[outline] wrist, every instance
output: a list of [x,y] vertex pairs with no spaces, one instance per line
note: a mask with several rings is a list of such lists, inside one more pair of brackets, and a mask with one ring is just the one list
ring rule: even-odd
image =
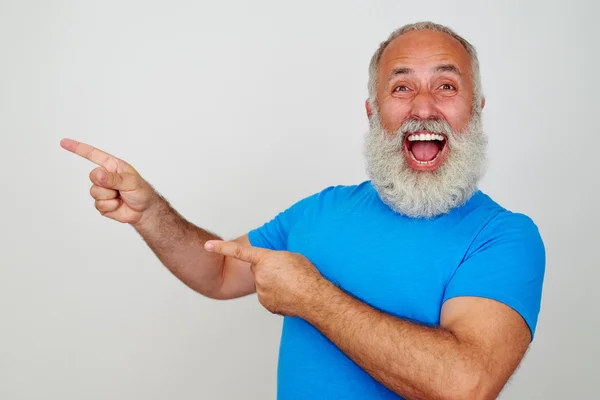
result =
[[153,226],[159,218],[160,214],[163,214],[169,207],[168,203],[157,193],[153,191],[148,202],[148,206],[144,210],[140,212],[140,217],[138,221],[130,224],[137,230],[142,229],[148,228]]
[[309,322],[315,318],[316,313],[319,313],[327,305],[328,299],[335,295],[334,291],[339,289],[324,277],[319,275],[309,289],[303,292],[302,297],[298,303],[299,304],[298,311],[298,316],[303,319]]

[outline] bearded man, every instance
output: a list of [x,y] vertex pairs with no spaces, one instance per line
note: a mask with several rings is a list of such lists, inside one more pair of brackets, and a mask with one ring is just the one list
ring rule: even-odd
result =
[[301,200],[260,227],[233,241],[227,241],[186,221],[126,162],[85,144],[65,138],[61,145],[101,166],[90,172],[91,192],[102,215],[132,225],[167,268],[192,289],[213,299],[230,299],[257,293],[260,303],[270,311],[284,316],[278,371],[278,399],[493,399],[498,395],[522,359],[534,335],[539,311],[545,267],[545,249],[536,225],[527,216],[506,210],[477,188],[485,166],[486,139],[480,120],[484,103],[476,51],[471,44],[448,28],[428,21],[401,27],[382,43],[371,60],[366,108],[370,126],[364,145],[369,180],[353,186],[332,186]]

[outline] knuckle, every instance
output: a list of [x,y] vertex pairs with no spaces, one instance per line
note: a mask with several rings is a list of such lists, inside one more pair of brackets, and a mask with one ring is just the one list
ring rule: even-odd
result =
[[112,189],[108,189],[110,190],[107,190],[105,195],[106,197],[106,199],[116,199],[118,196],[118,191]]
[[101,213],[105,213],[113,211],[117,208],[118,208],[117,200],[112,199],[110,200],[97,200],[95,204],[96,204],[96,209]]
[[96,200],[107,200],[114,199],[118,197],[118,193],[116,190],[103,188],[99,186],[95,185],[92,185],[90,189],[90,196]]
[[132,186],[130,187],[134,190],[140,189],[142,186],[142,180],[140,176],[136,174],[130,173],[125,173],[123,178],[128,178],[128,183]]
[[93,155],[96,149],[93,146],[90,150],[85,156],[86,159],[91,160],[93,159]]
[[268,273],[264,271],[260,270],[256,271],[255,271],[254,277],[256,282],[263,286],[269,286],[270,279]]
[[242,248],[238,247],[235,247],[233,252],[235,257],[238,258],[242,258],[244,256],[244,252]]
[[107,176],[107,182],[109,186],[113,186],[119,183],[119,181],[118,183],[119,178],[118,174],[113,173],[109,173]]
[[119,171],[120,161],[119,163],[120,160],[115,157],[109,157],[104,166],[111,171]]
[[121,184],[123,181],[123,176],[122,178],[121,174],[114,174],[114,178],[115,184]]

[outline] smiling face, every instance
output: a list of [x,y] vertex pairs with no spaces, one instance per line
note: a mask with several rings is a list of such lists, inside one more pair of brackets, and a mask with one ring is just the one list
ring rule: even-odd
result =
[[470,54],[460,42],[449,34],[431,30],[415,30],[403,33],[387,44],[371,73],[371,78],[376,74],[376,85],[370,84],[370,98],[367,102],[370,130],[365,141],[365,154],[367,161],[367,171],[382,200],[399,213],[412,217],[432,217],[443,214],[464,203],[476,191],[476,186],[484,171],[487,139],[483,133],[481,121],[481,110],[484,103],[476,93],[472,71],[472,62]]
[[[473,89],[470,57],[464,47],[455,39],[444,33],[432,31],[413,31],[404,34],[393,40],[384,51],[378,65],[379,72],[376,99],[383,128],[389,132],[396,132],[406,120],[412,119],[425,121],[430,120],[445,120],[456,133],[464,130],[469,121],[473,107]],[[439,167],[447,156],[448,151],[446,138],[438,134],[431,137],[432,131],[408,132],[405,138],[404,151],[407,161],[412,168],[419,171],[433,171]]]

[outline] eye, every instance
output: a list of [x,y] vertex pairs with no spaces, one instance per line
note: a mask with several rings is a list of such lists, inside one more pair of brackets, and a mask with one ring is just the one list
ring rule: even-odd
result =
[[393,91],[396,92],[407,91],[410,89],[406,86],[401,86],[403,85],[395,87]]
[[453,85],[449,84],[444,84],[439,87],[439,88],[443,90],[456,90],[456,89]]

